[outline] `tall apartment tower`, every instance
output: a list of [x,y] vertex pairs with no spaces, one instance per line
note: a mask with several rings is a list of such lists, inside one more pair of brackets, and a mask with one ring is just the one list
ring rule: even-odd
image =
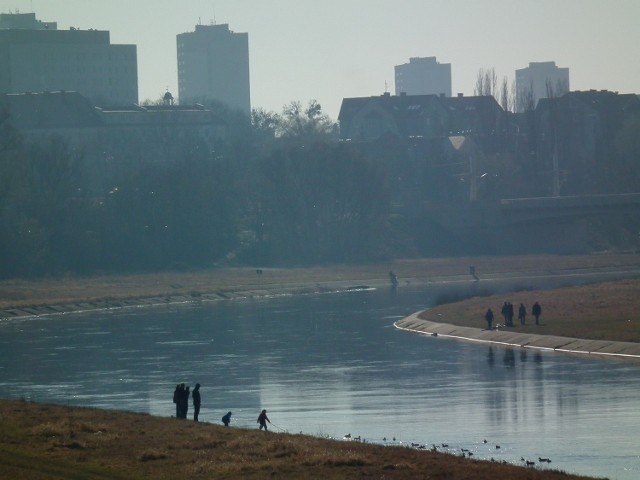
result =
[[211,100],[222,102],[232,108],[250,114],[250,90],[248,34],[231,32],[227,23],[218,25],[196,25],[195,31],[177,34],[178,77],[179,99],[182,104],[193,103],[201,103]]
[[537,101],[543,98],[556,97],[561,96],[569,91],[569,68],[558,68],[554,61],[547,62],[531,62],[528,67],[516,70],[516,111],[521,112],[535,108]]
[[35,13],[21,14],[0,14],[0,93],[12,93],[58,91],[77,91],[97,105],[125,105],[138,103],[137,50],[135,45],[111,45],[109,31],[82,30],[72,27],[68,30],[58,30],[56,22],[43,22],[35,19]]
[[409,95],[426,95],[433,94],[451,97],[452,92],[451,69],[451,64],[442,64],[437,62],[435,57],[411,57],[408,63],[395,66],[395,94],[399,95],[402,93]]

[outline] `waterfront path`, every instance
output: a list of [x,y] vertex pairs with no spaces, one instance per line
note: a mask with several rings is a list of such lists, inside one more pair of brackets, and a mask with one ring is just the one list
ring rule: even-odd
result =
[[566,353],[593,355],[599,357],[609,357],[640,361],[640,343],[622,342],[603,340],[593,340],[547,335],[542,335],[527,333],[512,332],[507,329],[496,329],[490,330],[471,327],[458,326],[450,324],[433,322],[419,318],[420,311],[394,323],[395,328],[416,333],[447,338],[524,348],[551,350]]

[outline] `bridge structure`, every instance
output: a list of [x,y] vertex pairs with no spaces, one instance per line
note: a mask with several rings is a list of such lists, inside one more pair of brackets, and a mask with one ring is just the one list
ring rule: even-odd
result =
[[[590,251],[588,235],[589,224],[597,220],[625,219],[640,224],[640,193],[624,194],[569,196],[503,199],[496,202],[471,202],[464,204],[425,204],[424,212],[428,222],[434,222],[445,231],[468,245],[477,244],[484,251],[511,253],[530,253],[534,252],[557,253],[574,253]],[[636,242],[640,242],[640,232],[636,233]]]
[[556,220],[566,218],[573,219],[577,217],[599,216],[605,214],[636,213],[640,214],[640,193],[631,193],[627,194],[588,195],[580,196],[566,196],[531,198],[502,199],[497,206],[499,216],[505,223],[519,223],[523,221],[540,221]]

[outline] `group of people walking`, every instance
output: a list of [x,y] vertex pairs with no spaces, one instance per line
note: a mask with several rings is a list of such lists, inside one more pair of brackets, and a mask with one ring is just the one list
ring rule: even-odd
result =
[[[193,407],[193,420],[198,423],[201,404],[200,384],[197,382],[192,392],[189,386],[182,383],[176,385],[173,396],[173,402],[176,406],[176,418],[181,419],[186,419],[188,414],[189,404],[189,397],[191,396]],[[259,430],[263,429],[267,432],[267,422],[271,423],[267,415],[267,410],[263,409],[260,413],[257,419],[257,423],[259,423]],[[230,425],[232,414],[229,410],[221,419],[222,423],[226,426]]]
[[[514,307],[511,302],[505,301],[502,306],[501,311],[504,321],[504,326],[509,327],[514,327],[513,319],[515,314]],[[518,319],[521,325],[525,325],[526,323],[527,310],[524,304],[520,303],[518,310]],[[531,309],[531,313],[535,318],[535,324],[539,326],[539,320],[542,310],[540,304],[536,301]],[[493,328],[494,314],[490,307],[485,314],[485,320],[487,323],[487,329],[491,330]]]

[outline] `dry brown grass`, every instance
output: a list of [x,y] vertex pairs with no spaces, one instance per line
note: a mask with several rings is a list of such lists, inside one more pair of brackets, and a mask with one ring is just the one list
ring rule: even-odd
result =
[[[528,312],[525,326],[521,326],[515,317],[514,326],[508,331],[556,335],[589,339],[640,342],[640,280],[626,280],[622,281],[548,290],[527,291],[473,298],[450,304],[441,305],[425,312],[421,313],[420,317],[431,321],[483,328],[485,327],[484,314],[488,308],[492,308],[496,317],[496,323],[504,324],[500,311],[503,301],[511,301],[516,311],[520,303],[524,303]],[[535,320],[531,313],[531,307],[536,300],[543,308],[539,326],[535,324]]]
[[[392,262],[363,265],[340,265],[283,269],[263,269],[259,276],[254,268],[220,268],[186,273],[182,272],[81,278],[73,277],[35,281],[0,281],[0,309],[42,305],[71,304],[80,302],[122,300],[181,295],[197,296],[208,293],[230,294],[235,292],[258,291],[300,291],[329,289],[353,285],[372,284],[388,284],[388,272],[393,270],[402,281],[429,281],[440,278],[456,276],[469,279],[469,266],[473,264],[481,275],[529,273],[538,274],[553,274],[569,270],[612,269],[624,267],[640,267],[640,254],[600,254],[572,256],[538,255],[510,257],[475,257],[397,260]],[[633,281],[612,283],[547,291],[519,292],[507,295],[474,298],[453,304],[439,306],[424,314],[426,319],[466,326],[484,327],[483,314],[489,306],[495,311],[497,323],[502,321],[499,313],[503,300],[509,300],[517,307],[522,301],[529,309],[535,300],[543,305],[542,326],[532,326],[533,318],[529,313],[527,326],[517,326],[512,330],[584,338],[640,342],[640,319],[636,312],[640,311],[640,283]]]
[[13,280],[0,282],[0,309],[32,305],[62,304],[77,302],[164,296],[171,295],[196,295],[213,292],[233,292],[251,290],[291,288],[297,286],[349,283],[360,284],[374,281],[387,282],[387,271],[393,270],[401,280],[408,279],[427,280],[441,276],[467,275],[472,264],[483,274],[530,272],[551,273],[569,269],[586,269],[606,267],[640,266],[640,255],[608,254],[570,256],[538,255],[511,257],[473,257],[399,260],[367,265],[342,265],[281,269],[276,268],[262,269],[263,273],[257,276],[255,268],[216,268],[195,272],[170,272],[151,274],[98,276],[86,278],[72,277],[54,278],[35,281]]
[[[298,435],[264,433],[127,413],[72,408],[15,401],[0,401],[0,478],[39,480],[66,479],[128,479],[223,478],[230,479],[303,478],[348,479],[355,478],[483,480],[531,480],[580,478],[559,472],[537,470],[403,448],[334,441]],[[217,269],[204,272],[100,277],[85,279],[70,278],[33,282],[0,282],[0,308],[167,295],[291,288],[295,286],[347,283],[360,284],[387,280],[387,272],[392,269],[403,279],[429,280],[437,277],[468,274],[468,267],[474,264],[481,274],[527,272],[555,272],[563,270],[640,265],[640,255],[598,255],[565,257],[547,256],[410,260],[365,266],[343,266],[291,269],[265,269],[259,277],[253,269]],[[526,326],[513,329],[548,334],[640,342],[640,320],[637,315],[640,299],[640,280],[547,291],[532,291],[472,299],[434,308],[425,314],[431,320],[471,326],[484,327],[483,313],[490,306],[498,313],[503,300],[530,305],[537,299],[543,306],[542,325],[533,327],[531,315]]]
[[40,480],[45,479],[130,479],[223,478],[227,479],[304,478],[345,479],[350,478],[488,480],[540,480],[585,478],[562,473],[467,459],[451,455],[398,447],[379,446],[356,442],[335,441],[307,436],[245,430],[131,413],[83,409],[6,400],[0,402],[0,478]]

